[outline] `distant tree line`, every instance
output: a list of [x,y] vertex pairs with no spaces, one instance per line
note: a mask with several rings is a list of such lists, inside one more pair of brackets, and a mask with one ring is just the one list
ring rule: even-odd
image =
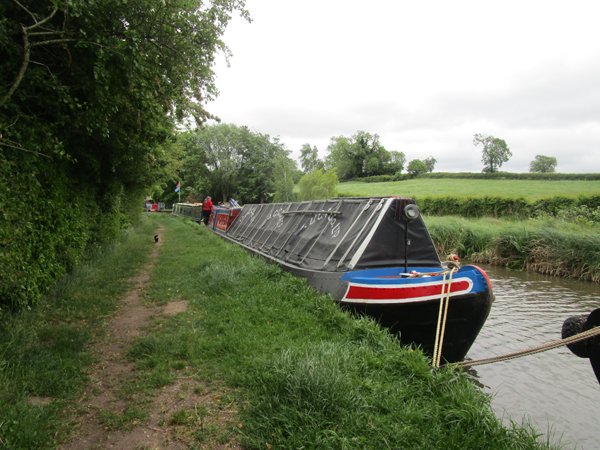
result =
[[[326,150],[327,155],[324,160],[320,159],[317,147],[306,144],[301,147],[300,160],[303,171],[309,173],[316,169],[329,170],[335,170],[340,181],[346,181],[352,179],[373,179],[379,176],[392,176],[397,179],[402,179],[401,173],[406,169],[406,173],[411,177],[420,176],[434,171],[437,160],[431,156],[424,159],[414,159],[406,164],[406,158],[404,153],[399,151],[388,151],[381,143],[377,134],[373,134],[362,131],[358,131],[351,137],[340,136],[331,138],[331,142]],[[473,136],[473,145],[482,147],[482,158],[483,168],[482,172],[490,174],[498,172],[502,165],[510,159],[512,154],[505,140],[493,136],[478,133]],[[554,172],[557,164],[556,158],[543,155],[537,155],[530,165],[530,172],[550,173]]]
[[[203,126],[194,131],[180,133],[177,143],[181,150],[172,153],[176,159],[170,167],[181,167],[174,179],[183,180],[185,199],[198,201],[208,194],[225,201],[230,195],[243,202],[260,202],[304,200],[335,196],[338,181],[359,180],[370,182],[397,181],[415,177],[457,177],[478,178],[478,174],[433,174],[437,160],[430,156],[424,159],[414,159],[406,163],[404,152],[387,150],[381,142],[378,135],[359,130],[352,137],[338,136],[332,138],[326,150],[326,157],[321,160],[317,147],[306,143],[300,149],[301,172],[280,141],[242,127],[233,125]],[[500,167],[513,155],[505,141],[490,135],[474,134],[473,145],[482,147],[483,178],[515,178],[515,174],[500,172]],[[537,179],[554,172],[557,163],[556,158],[538,154],[530,166],[531,176],[524,176],[528,179]],[[157,195],[169,201],[175,199],[172,190],[167,190]]]
[[[317,147],[304,144],[300,150],[300,160],[303,171],[299,171],[295,162],[289,155],[289,151],[278,140],[261,133],[254,132],[242,126],[220,124],[200,127],[196,130],[180,133],[173,154],[178,161],[177,180],[181,182],[185,201],[200,201],[207,195],[225,201],[231,196],[244,203],[256,203],[278,201],[305,200],[335,196],[338,182],[355,178],[392,174],[399,174],[404,170],[405,156],[402,152],[386,150],[379,140],[378,135],[360,131],[351,137],[340,136],[332,138],[327,150],[329,156],[324,160],[320,159]],[[412,176],[433,171],[436,160],[430,157],[424,160],[412,160],[407,169]],[[161,196],[168,201],[175,198],[175,194],[169,188],[155,195]],[[298,193],[294,192],[294,184],[298,184]]]

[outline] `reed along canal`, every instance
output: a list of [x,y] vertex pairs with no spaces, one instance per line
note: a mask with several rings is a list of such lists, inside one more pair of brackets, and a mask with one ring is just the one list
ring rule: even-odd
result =
[[[600,449],[600,385],[596,379],[589,360],[577,357],[565,347],[508,361],[473,367],[469,371],[483,387],[484,391],[492,395],[492,405],[498,417],[520,423],[525,418],[554,443],[562,442],[567,449],[577,448],[585,450]],[[523,272],[511,271],[495,267],[484,267],[492,281],[496,298],[488,319],[466,358],[473,360],[506,354],[560,339],[562,323],[570,316],[588,314],[594,309],[600,307],[600,285]]]

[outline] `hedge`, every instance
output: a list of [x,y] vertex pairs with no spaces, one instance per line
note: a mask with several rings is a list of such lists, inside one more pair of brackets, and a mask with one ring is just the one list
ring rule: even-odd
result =
[[0,274],[0,310],[15,310],[34,305],[55,282],[75,265],[90,245],[112,239],[130,219],[132,211],[127,211],[127,206],[135,204],[136,195],[127,195],[122,187],[116,185],[100,194],[92,183],[84,184],[75,182],[70,175],[68,165],[51,164],[39,158],[24,156],[15,159],[7,158],[0,152]]
[[523,198],[479,197],[426,197],[416,199],[421,211],[425,214],[441,216],[452,215],[471,218],[478,217],[499,217],[521,219],[545,216],[555,216],[561,211],[583,206],[591,209],[600,208],[600,196],[581,196],[577,198],[563,197],[559,196],[532,201],[528,201]]

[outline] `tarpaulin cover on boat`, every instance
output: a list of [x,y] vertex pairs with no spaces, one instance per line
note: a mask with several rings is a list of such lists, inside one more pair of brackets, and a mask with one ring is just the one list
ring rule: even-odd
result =
[[[259,204],[245,205],[240,214],[227,231],[227,237],[279,261],[307,269],[344,272],[350,270],[379,267],[402,266],[406,263],[411,267],[440,266],[440,261],[429,234],[421,217],[408,222],[403,213],[406,204],[415,203],[411,199],[379,198],[343,198],[295,203]],[[405,262],[405,246],[407,250],[407,259]],[[409,231],[405,235],[407,222]]]

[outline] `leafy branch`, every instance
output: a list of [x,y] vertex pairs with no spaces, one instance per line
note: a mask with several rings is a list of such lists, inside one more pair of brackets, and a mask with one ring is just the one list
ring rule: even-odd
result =
[[[32,18],[34,23],[30,26],[20,25],[23,38],[23,58],[20,67],[14,80],[7,92],[4,96],[0,98],[0,107],[6,104],[10,99],[21,83],[29,66],[31,54],[31,48],[39,46],[60,44],[74,41],[76,39],[68,38],[64,38],[64,29],[51,31],[39,31],[33,32],[31,31],[41,27],[52,19],[58,11],[57,6],[52,10],[49,15],[39,21],[35,14],[17,0],[12,1],[26,12]],[[57,36],[57,39],[50,39],[31,43],[30,38],[38,36]]]
[[45,157],[46,158],[51,159],[51,157],[45,154],[32,150],[23,147],[17,143],[6,139],[3,139],[0,135],[0,147],[5,147],[14,149],[39,156]]

